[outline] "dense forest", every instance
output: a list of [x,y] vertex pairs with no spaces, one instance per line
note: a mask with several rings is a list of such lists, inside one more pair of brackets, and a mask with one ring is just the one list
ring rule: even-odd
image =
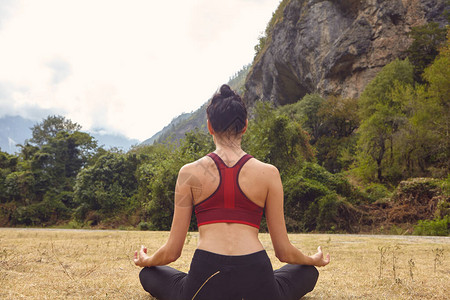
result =
[[[358,99],[343,98],[338,95],[323,97],[318,94],[309,94],[292,104],[276,107],[267,102],[257,102],[250,110],[249,128],[243,139],[243,149],[258,159],[276,166],[280,171],[285,191],[285,212],[288,230],[292,232],[373,232],[449,235],[450,206],[450,56],[449,31],[432,23],[413,28],[410,34],[413,41],[404,60],[396,60],[385,66],[367,86]],[[136,228],[142,230],[168,230],[171,224],[174,190],[178,171],[184,164],[198,159],[214,149],[211,137],[200,128],[189,131],[179,142],[168,139],[149,145],[136,146],[126,153],[116,149],[102,149],[91,135],[80,130],[81,126],[61,116],[50,116],[31,128],[33,137],[20,146],[20,152],[14,155],[0,151],[0,226],[62,226],[70,228],[92,227],[103,228]],[[196,230],[194,217],[190,229]],[[242,82],[241,78],[231,78],[236,82]]]

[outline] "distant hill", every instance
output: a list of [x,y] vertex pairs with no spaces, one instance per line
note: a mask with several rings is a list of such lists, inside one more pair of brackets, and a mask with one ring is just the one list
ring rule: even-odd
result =
[[[0,119],[0,149],[5,152],[12,154],[21,151],[17,144],[24,144],[25,140],[30,139],[32,136],[31,128],[38,122],[18,116],[5,116]],[[112,148],[118,148],[124,151],[128,151],[132,146],[136,145],[140,142],[135,139],[130,139],[123,135],[117,134],[110,134],[101,129],[97,129],[87,133],[89,133],[98,141],[98,145],[107,149]]]
[[150,138],[144,141],[141,145],[150,145],[154,143],[161,143],[167,140],[176,141],[182,139],[185,135],[185,133],[198,128],[206,131],[206,110],[207,102],[202,107],[195,111],[191,113],[185,113],[175,118],[166,126],[159,132]]
[[105,130],[95,130],[87,132],[95,138],[98,142],[98,146],[101,146],[106,149],[113,148],[118,148],[124,151],[128,151],[132,146],[139,145],[140,141],[136,139],[131,139],[123,135],[119,134],[110,134],[105,132]]
[[[150,138],[144,141],[141,145],[150,145],[154,143],[161,143],[168,139],[173,141],[177,141],[183,138],[187,132],[191,131],[197,128],[201,130],[207,131],[206,122],[207,118],[206,114],[206,110],[209,100],[209,99],[198,109],[191,113],[185,113],[175,118],[166,126],[160,131]],[[243,67],[242,69],[232,76],[227,84],[234,90],[241,95],[243,94],[243,89],[246,77],[249,71],[251,65],[250,64]]]
[[0,149],[5,152],[12,154],[21,150],[15,145],[19,144],[23,144],[25,140],[31,138],[31,127],[37,122],[27,119],[23,118],[19,116],[7,116],[0,118]]
[[191,118],[190,117],[195,113],[184,113],[176,117],[166,126],[150,138],[142,142],[141,145],[150,145],[156,142],[160,142],[166,139],[173,132],[175,132],[175,127],[177,127],[186,120]]

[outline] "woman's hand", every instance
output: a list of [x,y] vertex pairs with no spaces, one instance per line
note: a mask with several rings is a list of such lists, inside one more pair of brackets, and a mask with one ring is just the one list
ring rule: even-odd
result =
[[134,259],[133,259],[135,264],[140,267],[144,267],[148,266],[149,257],[147,254],[147,248],[142,245],[139,251],[135,251],[134,255]]
[[313,265],[319,267],[321,267],[327,265],[330,261],[330,256],[328,253],[325,259],[320,245],[318,248],[318,252],[312,256],[311,257],[313,260]]

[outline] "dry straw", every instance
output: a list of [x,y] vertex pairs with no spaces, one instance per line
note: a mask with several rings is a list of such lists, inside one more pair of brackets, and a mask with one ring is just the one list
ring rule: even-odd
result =
[[[133,252],[142,244],[147,246],[149,252],[154,251],[167,241],[168,232],[111,231],[49,230],[21,229],[0,229],[0,299],[153,299],[141,287],[138,276],[140,269],[132,263]],[[319,269],[320,275],[316,288],[308,295],[308,299],[446,299],[450,292],[450,266],[446,255],[450,250],[450,238],[446,237],[379,236],[330,235],[326,234],[290,234],[290,238],[293,244],[301,249],[307,254],[313,254],[319,245],[332,254],[332,262],[328,266]],[[183,250],[182,257],[170,265],[187,273],[198,239],[198,233],[191,232]],[[269,255],[275,269],[284,265],[275,258],[269,234],[260,234],[260,238]],[[386,249],[381,259],[380,247]]]

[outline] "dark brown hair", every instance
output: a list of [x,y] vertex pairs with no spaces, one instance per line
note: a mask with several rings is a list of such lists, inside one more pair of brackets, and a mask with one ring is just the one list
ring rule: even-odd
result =
[[234,92],[228,85],[224,84],[220,88],[218,92],[214,94],[207,108],[207,115],[210,123],[215,132],[220,133],[227,133],[237,135],[242,132],[245,126],[247,117],[247,110],[244,103],[239,95]]

